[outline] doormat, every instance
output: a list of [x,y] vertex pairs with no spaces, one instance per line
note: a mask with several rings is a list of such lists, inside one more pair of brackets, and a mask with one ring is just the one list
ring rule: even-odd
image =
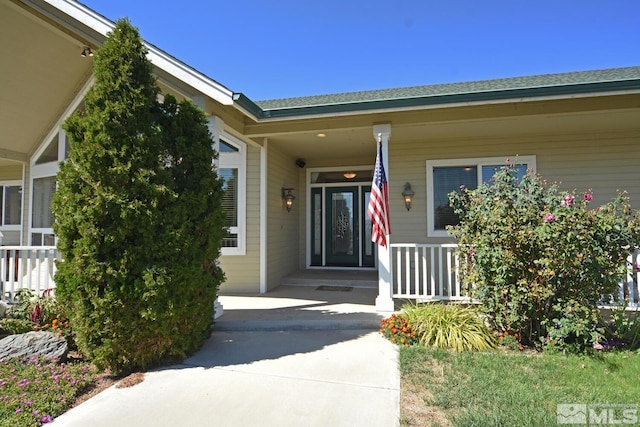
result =
[[316,288],[316,290],[325,291],[337,291],[346,292],[350,291],[354,288],[353,287],[345,286],[337,286],[321,285]]

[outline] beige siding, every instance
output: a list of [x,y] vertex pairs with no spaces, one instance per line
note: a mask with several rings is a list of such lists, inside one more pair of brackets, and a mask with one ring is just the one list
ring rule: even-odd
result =
[[[639,132],[611,132],[592,134],[536,135],[495,138],[461,138],[422,140],[394,140],[390,142],[390,169],[389,173],[392,227],[392,243],[443,241],[443,239],[427,239],[426,160],[463,158],[496,157],[523,155],[536,155],[537,173],[550,182],[560,182],[561,189],[581,192],[591,189],[594,195],[593,206],[605,203],[615,196],[618,190],[627,190],[635,208],[640,208],[640,169],[638,165],[640,158]],[[412,210],[407,213],[400,196],[404,182],[410,182],[416,194]]]
[[[267,157],[268,168],[267,193],[267,285],[269,290],[279,285],[282,277],[298,269],[298,263],[299,243],[301,239],[299,223],[304,216],[304,201],[299,180],[300,170],[295,164],[295,158],[273,147],[269,147]],[[287,212],[281,198],[281,187],[293,187],[296,198],[291,212]]]
[[226,275],[226,282],[221,286],[220,293],[256,293],[260,291],[260,149],[252,146],[247,146],[246,189],[246,255],[226,255],[221,257],[220,264]]
[[9,166],[4,166],[0,167],[0,181],[9,180],[22,180],[23,174],[22,172],[23,168],[21,164]]

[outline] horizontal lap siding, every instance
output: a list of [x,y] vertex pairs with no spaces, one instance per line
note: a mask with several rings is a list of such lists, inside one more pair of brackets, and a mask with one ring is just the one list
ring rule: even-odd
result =
[[[628,191],[633,207],[640,210],[640,132],[633,131],[619,132],[612,131],[594,134],[534,135],[512,137],[467,139],[397,140],[390,141],[390,171],[389,175],[392,225],[392,243],[414,242],[418,243],[441,242],[447,239],[427,239],[426,160],[463,158],[494,157],[521,155],[536,155],[537,173],[548,182],[559,182],[562,190],[583,192],[590,189],[594,192],[593,206],[605,203],[615,197],[618,189]],[[412,210],[407,212],[400,197],[403,184],[408,181],[416,192]]]
[[23,176],[23,169],[22,165],[10,166],[4,166],[0,167],[0,181],[11,180],[22,180]]
[[[280,285],[282,278],[298,269],[298,254],[301,237],[299,231],[299,223],[304,216],[304,204],[299,185],[299,178],[300,170],[295,164],[295,158],[274,147],[269,147],[267,153],[268,170],[267,189],[267,285],[269,290]],[[287,212],[282,201],[281,194],[282,187],[294,188],[293,193],[296,197],[291,213]]]
[[241,292],[250,293],[259,292],[260,276],[260,148],[247,145],[246,190],[246,255],[226,255],[221,257],[220,264],[226,276],[226,280],[221,288],[221,292]]

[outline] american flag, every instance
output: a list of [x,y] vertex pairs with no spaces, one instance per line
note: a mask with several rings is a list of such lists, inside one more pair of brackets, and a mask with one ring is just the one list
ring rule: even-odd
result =
[[371,220],[372,224],[372,230],[371,241],[383,246],[387,246],[387,235],[391,234],[389,214],[388,195],[388,184],[383,164],[382,155],[382,144],[379,144],[379,148],[376,160],[375,168],[368,208],[368,216]]

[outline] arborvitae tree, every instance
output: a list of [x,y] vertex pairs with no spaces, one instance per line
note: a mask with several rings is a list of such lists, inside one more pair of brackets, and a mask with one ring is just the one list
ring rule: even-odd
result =
[[56,276],[56,297],[68,306],[79,349],[100,368],[108,368],[117,373],[148,367],[170,358],[181,357],[198,348],[211,331],[214,299],[223,276],[217,262],[224,230],[224,218],[220,201],[223,186],[211,164],[215,155],[203,113],[188,102],[178,103],[169,95],[163,105],[157,100],[159,91],[139,33],[127,20],[119,20],[94,58],[95,84],[85,97],[85,109],[71,116],[65,124],[71,149],[69,159],[61,164],[57,190],[52,205],[55,221],[54,227],[62,257]]

